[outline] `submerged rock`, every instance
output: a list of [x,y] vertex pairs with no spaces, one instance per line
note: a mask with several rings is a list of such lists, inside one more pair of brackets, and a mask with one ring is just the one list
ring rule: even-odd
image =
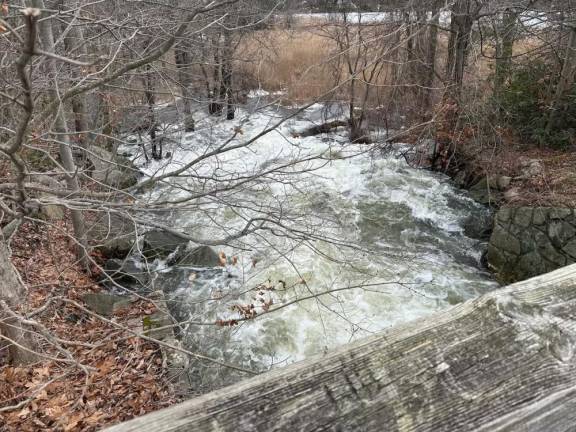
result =
[[191,249],[183,247],[181,247],[169,262],[169,265],[180,265],[200,267],[216,267],[220,265],[220,258],[216,252],[209,246],[198,246]]

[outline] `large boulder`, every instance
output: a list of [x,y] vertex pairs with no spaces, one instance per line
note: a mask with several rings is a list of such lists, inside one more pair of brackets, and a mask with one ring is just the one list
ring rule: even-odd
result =
[[106,276],[104,280],[105,284],[109,286],[115,286],[111,281],[112,281],[122,286],[133,286],[139,288],[146,287],[150,281],[150,275],[148,271],[136,262],[130,259],[125,260],[117,259],[108,259],[104,266],[104,272]]
[[99,147],[93,146],[86,153],[86,157],[91,164],[91,177],[97,182],[118,189],[125,189],[134,185],[138,182],[139,171],[127,158],[114,154],[105,149]]
[[485,176],[476,181],[469,189],[470,196],[476,201],[485,205],[497,205],[502,199],[506,192],[510,187],[512,182],[512,178],[507,176]]
[[544,167],[541,161],[536,159],[532,159],[525,157],[521,157],[519,161],[520,162],[521,174],[519,177],[521,179],[528,179],[540,176],[544,173]]
[[526,207],[502,208],[496,215],[494,229],[489,244],[487,256],[488,266],[494,270],[503,282],[513,282],[530,278],[556,269],[563,266],[576,262],[576,215],[574,209],[543,207],[538,208]]
[[491,212],[486,212],[474,211],[464,220],[462,225],[466,236],[475,239],[486,241],[489,239],[492,232],[493,226],[492,216]]
[[[47,220],[52,221],[61,220],[65,218],[65,214],[64,209],[62,206],[55,204],[43,204],[40,209],[41,213],[41,217]],[[65,190],[65,185],[61,182],[47,175],[39,175],[33,177],[33,180],[53,190]],[[53,196],[51,194],[42,192],[40,195],[41,198],[50,200]]]
[[190,248],[183,248],[175,255],[173,263],[177,265],[199,267],[216,267],[220,265],[220,258],[214,249],[208,246],[197,246]]
[[476,201],[484,205],[488,205],[495,201],[495,197],[493,189],[489,186],[488,178],[485,177],[475,183],[470,187],[469,192],[470,196]]
[[144,233],[144,244],[143,246],[145,255],[149,257],[157,257],[164,258],[173,253],[180,247],[186,247],[190,241],[181,236],[162,230],[152,230]]
[[129,305],[133,299],[129,297],[119,296],[104,292],[100,292],[98,293],[88,293],[83,295],[82,299],[89,309],[97,314],[108,317],[114,315],[114,313],[120,309]]
[[134,249],[138,236],[137,228],[132,221],[127,220],[113,213],[106,213],[104,214],[97,214],[91,221],[87,222],[87,235],[89,242],[94,249],[98,251],[104,256],[110,258],[125,258]]
[[161,230],[154,230],[147,232],[144,236],[144,254],[150,258],[167,258],[167,265],[173,265],[199,267],[216,267],[220,265],[220,258],[216,252],[211,247],[202,245],[193,245],[186,239],[176,234]]

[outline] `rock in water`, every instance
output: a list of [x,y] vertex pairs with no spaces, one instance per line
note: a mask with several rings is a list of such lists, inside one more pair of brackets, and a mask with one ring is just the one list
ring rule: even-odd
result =
[[144,234],[144,252],[147,257],[160,257],[164,258],[176,251],[181,246],[186,246],[189,242],[189,241],[175,234],[161,230],[153,230]]
[[178,253],[173,263],[178,265],[182,265],[200,267],[216,267],[220,265],[220,258],[216,252],[209,246],[198,246],[191,249],[183,248],[182,252]]
[[[107,277],[122,286],[129,285],[135,285],[138,287],[146,287],[150,280],[150,276],[147,271],[139,266],[133,260],[108,259],[104,267],[104,271]],[[108,285],[114,286],[107,278],[103,281]]]

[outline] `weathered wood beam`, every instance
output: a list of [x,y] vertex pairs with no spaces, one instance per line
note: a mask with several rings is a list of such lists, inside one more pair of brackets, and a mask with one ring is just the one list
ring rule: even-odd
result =
[[567,431],[576,428],[576,264],[548,274],[504,288],[430,316],[341,348],[331,353],[270,372],[155,413],[109,428],[106,432],[231,431],[464,431]]

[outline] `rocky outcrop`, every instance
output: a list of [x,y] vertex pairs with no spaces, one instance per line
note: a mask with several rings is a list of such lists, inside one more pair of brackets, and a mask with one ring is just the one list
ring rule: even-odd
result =
[[503,208],[496,213],[494,228],[490,241],[487,256],[488,265],[497,274],[499,279],[504,282],[513,282],[527,279],[559,268],[566,265],[576,262],[576,214],[574,209],[545,207],[520,207],[516,208]]
[[114,154],[102,148],[93,146],[86,154],[86,157],[89,161],[91,165],[91,175],[92,179],[101,184],[120,189],[124,189],[135,185],[138,181],[138,177],[139,171],[127,158]]
[[97,314],[108,317],[112,316],[120,309],[129,305],[135,298],[115,295],[105,292],[99,292],[97,293],[89,293],[82,296],[82,299],[88,308]]
[[131,259],[127,259],[123,260],[119,259],[108,259],[104,266],[105,279],[103,280],[103,284],[113,289],[117,284],[121,286],[130,286],[138,288],[143,288],[147,287],[150,280],[150,275],[146,268],[144,268],[135,261]]
[[201,246],[181,248],[169,263],[172,265],[188,266],[203,267],[216,267],[220,265],[220,257],[211,247],[202,245]]
[[107,214],[99,215],[94,220],[87,224],[87,234],[90,244],[105,257],[112,258],[124,258],[131,253],[136,243],[138,237],[137,228],[133,222],[120,217],[115,214]]
[[[545,168],[544,161],[523,156],[518,157],[512,164],[496,166],[493,172],[487,172],[487,167],[461,153],[456,152],[450,167],[445,172],[452,177],[457,186],[468,190],[470,197],[477,202],[493,209],[497,213],[491,222],[485,223],[473,214],[464,224],[466,236],[479,239],[490,239],[487,253],[484,261],[500,281],[506,283],[521,281],[546,273],[576,262],[576,215],[573,209],[553,207],[522,207],[531,202],[529,194],[531,181],[545,177]],[[438,155],[438,144],[433,140],[422,140],[412,148],[407,157],[408,162],[426,168],[433,169],[437,168],[434,162]]]
[[162,230],[152,230],[144,233],[144,252],[147,257],[152,258],[159,257],[163,258],[173,253],[180,247],[185,247],[189,242],[187,239],[172,233]]
[[499,204],[505,196],[506,192],[510,186],[513,178],[506,176],[486,176],[472,184],[469,188],[469,193],[474,200],[484,205],[490,205],[495,206]]
[[167,258],[167,265],[193,266],[202,267],[216,267],[220,265],[220,259],[217,253],[211,247],[203,245],[196,246],[191,244],[187,239],[172,233],[161,230],[153,230],[148,232],[144,236],[144,254],[149,258]]

